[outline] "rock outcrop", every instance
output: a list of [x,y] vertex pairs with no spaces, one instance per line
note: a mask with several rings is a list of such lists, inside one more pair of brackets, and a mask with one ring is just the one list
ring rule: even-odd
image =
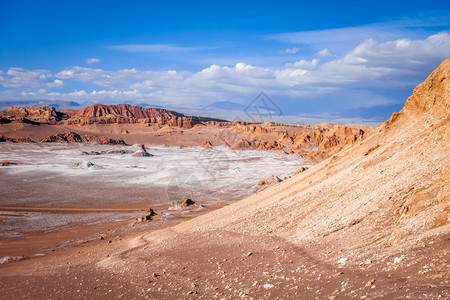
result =
[[249,149],[253,149],[253,146],[251,142],[243,138],[241,138],[233,144],[231,148],[235,150],[242,150]]
[[190,206],[195,205],[195,203],[192,199],[186,198],[181,200],[180,200],[176,203],[179,205],[183,207],[187,207]]
[[203,205],[199,205],[193,200],[189,198],[184,198],[184,199],[176,201],[177,202],[172,202],[170,208],[169,206],[169,210],[186,210],[201,209],[205,207]]
[[94,105],[87,107],[75,112],[68,112],[71,116],[69,120],[68,120],[63,123],[70,125],[76,124],[80,125],[101,124],[112,124],[116,123],[123,124],[133,124],[138,123],[151,124],[166,125],[184,128],[191,128],[198,124],[215,119],[185,116],[179,113],[160,108],[145,108],[138,106],[134,106],[127,104],[112,105],[94,104]]
[[[275,123],[252,123],[240,121],[229,122],[207,118],[185,116],[179,113],[159,108],[145,108],[126,104],[112,105],[95,104],[77,111],[73,110],[65,110],[58,113],[54,108],[44,107],[33,107],[27,108],[11,107],[0,113],[0,125],[8,129],[4,132],[9,132],[23,127],[37,132],[38,128],[30,129],[28,125],[37,125],[45,123],[77,130],[81,127],[86,127],[82,130],[95,133],[83,136],[76,136],[70,133],[54,134],[43,138],[42,142],[93,142],[101,144],[124,144],[123,140],[117,140],[113,138],[98,137],[95,132],[114,132],[115,135],[122,134],[136,142],[135,135],[147,132],[159,140],[166,139],[171,140],[172,144],[176,143],[177,137],[186,134],[194,136],[186,145],[186,138],[181,138],[184,146],[191,147],[199,146],[209,149],[215,146],[227,146],[235,150],[253,149],[266,151],[278,151],[297,155],[312,163],[316,163],[338,152],[345,147],[362,140],[368,134],[364,130],[340,125],[324,124],[314,126],[300,125],[287,125]],[[132,134],[128,129],[121,129],[121,124],[127,124],[126,128],[134,129]],[[10,122],[25,124],[23,126],[16,126]],[[181,143],[173,146],[180,146]]]
[[22,143],[35,143],[28,137],[26,137],[12,138],[1,135],[0,136],[0,142],[5,142]]
[[150,209],[147,209],[146,214],[142,216],[137,219],[139,221],[147,221],[156,220],[160,218],[161,216],[155,212],[152,208],[148,208]]
[[257,184],[259,186],[268,185],[272,185],[277,183],[282,182],[282,180],[276,176],[274,175],[271,176],[265,179],[260,180]]
[[142,144],[140,147],[140,149],[133,153],[132,156],[135,157],[152,157],[153,155],[148,152],[147,151],[145,147],[146,146]]
[[11,106],[5,110],[0,113],[0,117],[2,117],[11,120],[18,120],[20,123],[20,120],[24,121],[25,120],[31,121],[39,123],[45,123],[54,124],[59,121],[64,120],[69,118],[69,116],[63,113],[56,111],[54,107],[48,107],[44,106],[40,107],[27,107],[29,108]]
[[163,118],[170,119],[178,117],[182,117],[185,115],[164,109],[158,108],[145,108],[138,106],[133,106],[128,104],[110,105],[99,104],[95,104],[84,108],[74,113],[71,117],[82,117],[95,118],[112,116],[119,117],[131,118],[140,119],[154,119]]
[[74,143],[92,143],[106,145],[127,145],[122,139],[114,139],[101,136],[87,135],[82,136],[74,132],[70,131],[70,132],[56,134],[45,137],[40,140],[41,143],[65,142]]

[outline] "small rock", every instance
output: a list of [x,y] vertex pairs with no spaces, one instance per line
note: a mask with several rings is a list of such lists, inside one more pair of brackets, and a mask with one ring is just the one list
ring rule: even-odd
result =
[[371,279],[373,280],[369,280],[365,285],[365,287],[369,287],[373,285],[375,283],[375,279]]
[[253,255],[253,252],[249,252],[245,255],[248,257]]
[[259,186],[266,185],[270,185],[278,183],[282,181],[281,179],[274,175],[271,176],[265,179],[260,180],[257,184]]
[[348,258],[346,257],[344,257],[342,258],[337,261],[341,266],[345,265],[348,260]]
[[7,160],[1,162],[1,166],[4,166],[17,165],[17,163],[9,161],[5,161]]
[[152,273],[152,277],[155,278],[159,276],[158,274],[154,273]]
[[264,284],[263,288],[264,286],[264,289],[269,290],[267,289],[271,289],[275,286],[272,284],[266,283],[268,284]]

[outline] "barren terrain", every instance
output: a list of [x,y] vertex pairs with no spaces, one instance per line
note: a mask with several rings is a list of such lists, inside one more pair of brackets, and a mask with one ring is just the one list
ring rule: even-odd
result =
[[[0,285],[5,299],[30,298],[111,298],[178,299],[182,298],[315,299],[450,299],[449,241],[450,237],[449,205],[450,201],[450,60],[445,60],[413,93],[400,113],[396,113],[367,136],[352,138],[348,143],[340,144],[339,150],[326,152],[331,156],[309,169],[244,199],[184,222],[127,233],[108,232],[105,238],[71,247],[64,247],[42,257],[2,264]],[[159,224],[157,219],[146,224]]]

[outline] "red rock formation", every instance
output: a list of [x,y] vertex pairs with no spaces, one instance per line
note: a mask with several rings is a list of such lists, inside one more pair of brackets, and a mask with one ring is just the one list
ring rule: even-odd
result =
[[230,148],[236,150],[253,149],[252,143],[251,143],[247,140],[243,138],[239,140]]
[[123,139],[115,139],[102,136],[87,135],[83,135],[82,137],[82,141],[85,143],[94,143],[104,145],[126,145],[126,144]]
[[56,111],[54,107],[32,107],[26,108],[12,106],[1,112],[0,111],[0,116],[7,119],[11,120],[15,120],[21,118],[25,118],[32,121],[40,123],[55,123],[62,120],[70,118],[66,114]]
[[160,108],[145,108],[138,106],[134,106],[127,104],[111,105],[95,104],[77,111],[66,110],[65,112],[72,117],[63,123],[70,125],[75,124],[79,125],[102,124],[111,124],[115,123],[124,124],[142,123],[175,126],[173,127],[191,128],[198,124],[202,124],[204,122],[218,122],[223,121],[218,119],[195,117],[185,116],[179,113]]
[[26,137],[12,138],[1,135],[0,136],[0,142],[5,142],[22,143],[35,143],[28,137]]
[[41,143],[64,142],[69,142],[82,143],[83,141],[82,137],[78,134],[74,132],[66,132],[68,133],[63,133],[47,136],[40,140]]
[[129,118],[145,119],[158,118],[163,118],[170,119],[184,116],[184,115],[164,109],[158,108],[145,108],[138,106],[134,106],[127,104],[111,105],[97,104],[92,105],[82,109],[73,114],[74,117],[85,117],[94,118],[110,116],[119,116]]
[[253,143],[255,149],[260,150],[282,150],[284,149],[283,145],[276,141],[268,141],[254,140]]
[[113,139],[101,136],[85,135],[82,136],[74,132],[66,132],[48,136],[40,140],[41,143],[63,142],[78,143],[92,143],[112,145],[127,145],[122,139]]

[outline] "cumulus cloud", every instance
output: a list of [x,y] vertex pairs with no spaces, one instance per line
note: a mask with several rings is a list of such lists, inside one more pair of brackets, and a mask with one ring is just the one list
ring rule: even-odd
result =
[[370,67],[378,66],[379,67],[387,67],[399,69],[403,68],[407,66],[415,69],[415,66],[419,66],[431,61],[436,62],[449,57],[450,41],[450,34],[443,32],[438,34],[432,35],[425,39],[421,40],[411,40],[406,38],[380,43],[373,39],[368,39],[359,45],[345,56],[344,61],[353,64],[363,64]]
[[26,70],[22,68],[18,68],[12,67],[5,73],[0,73],[0,74],[5,74],[5,76],[0,76],[0,85],[9,88],[24,90],[40,89],[51,88],[59,88],[63,86],[63,82],[61,80],[53,79],[55,77],[47,70]]
[[92,64],[100,62],[101,60],[97,58],[90,58],[86,59],[85,63],[88,64]]
[[[232,65],[212,65],[196,72],[171,70],[159,71],[131,69],[105,70],[99,68],[77,67],[68,68],[54,74],[47,70],[26,70],[19,68],[11,68],[5,72],[0,71],[0,84],[8,90],[0,92],[0,99],[13,98],[21,99],[38,95],[49,99],[84,100],[94,102],[113,102],[134,101],[175,105],[196,105],[219,101],[232,101],[244,104],[253,99],[260,91],[264,91],[273,98],[292,103],[298,103],[298,107],[304,107],[300,103],[320,103],[320,107],[368,107],[376,105],[397,103],[406,100],[389,94],[402,89],[409,91],[422,80],[443,60],[447,58],[450,47],[450,37],[448,33],[442,32],[423,39],[408,39],[402,38],[389,41],[380,41],[368,38],[343,55],[325,59],[302,59],[279,66],[266,67],[242,62]],[[46,90],[66,86],[66,81],[81,87],[79,90],[60,92]],[[91,89],[83,86],[84,82],[98,86]],[[325,47],[322,54],[330,54]]]
[[62,80],[56,79],[51,82],[47,83],[47,86],[51,88],[60,88],[64,86],[62,85],[64,85]]

